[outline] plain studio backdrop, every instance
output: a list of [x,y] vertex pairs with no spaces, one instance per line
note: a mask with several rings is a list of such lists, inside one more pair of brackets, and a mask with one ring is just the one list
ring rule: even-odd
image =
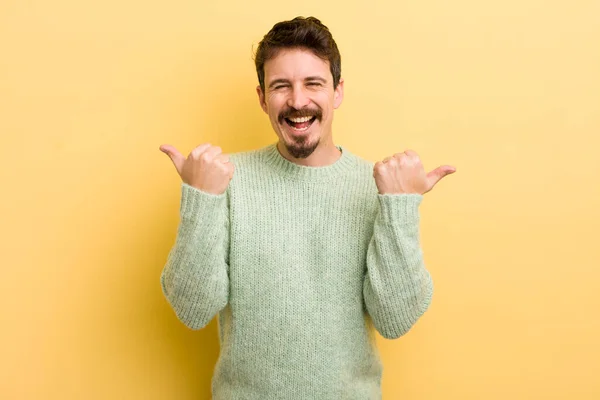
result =
[[257,101],[252,51],[274,23],[300,15],[319,17],[332,31],[342,54],[345,99],[334,120],[334,140],[371,162],[410,148],[418,152],[428,171],[444,163],[457,166],[457,173],[442,180],[421,204],[421,238],[426,263],[435,281],[432,307],[405,337],[392,341],[377,337],[384,365],[383,399],[600,399],[600,210],[600,2],[591,0],[423,1],[304,1],[301,5],[276,1],[243,2],[107,0],[103,2],[3,0],[0,4],[0,129],[3,148],[1,162],[0,398],[8,399],[209,399],[211,374],[219,351],[216,320],[194,333],[178,321],[161,293],[159,276],[175,238],[179,215],[180,181],[168,157],[157,149],[161,143],[173,144],[186,154],[201,143],[212,142],[227,152],[251,150],[277,140]]

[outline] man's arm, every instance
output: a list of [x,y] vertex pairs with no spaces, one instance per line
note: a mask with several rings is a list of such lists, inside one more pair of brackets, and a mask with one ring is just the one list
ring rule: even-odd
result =
[[229,293],[228,263],[229,259],[229,210],[227,189],[235,170],[234,165],[229,162],[229,156],[223,153],[220,147],[205,143],[195,148],[186,159],[175,147],[168,145],[160,145],[160,150],[169,156],[182,180],[182,194],[180,210],[181,219],[175,243],[169,254],[167,262],[161,275],[161,283],[163,292],[179,319],[191,329],[200,329],[207,325],[217,312],[224,308],[228,301]]
[[229,241],[229,216],[226,192],[218,195],[205,192],[182,182],[182,194],[180,212],[181,218],[175,243],[170,252],[160,278],[163,292],[179,319],[191,329],[200,329],[206,326],[219,311],[224,308],[228,301],[229,289],[228,267]]
[[442,178],[457,171],[455,167],[447,165],[439,167],[426,174],[417,152],[406,150],[402,153],[397,153],[374,165],[373,174],[378,191],[379,210],[375,220],[373,235],[367,251],[367,272],[364,280],[363,293],[366,307],[377,330],[386,338],[397,338],[408,332],[429,307],[433,291],[433,283],[429,273],[424,266],[419,237],[419,206],[425,193],[429,192]]
[[367,272],[364,278],[363,293],[366,307],[376,329],[385,338],[394,339],[406,334],[429,307],[433,291],[433,283],[429,273],[424,266],[419,237],[419,208],[423,195],[412,194],[378,194],[379,210],[375,220],[373,234],[367,250]]

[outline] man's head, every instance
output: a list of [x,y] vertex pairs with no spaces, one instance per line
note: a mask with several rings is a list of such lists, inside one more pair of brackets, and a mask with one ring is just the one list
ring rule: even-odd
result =
[[290,21],[279,22],[267,33],[259,44],[255,57],[255,61],[259,84],[257,91],[262,108],[269,116],[272,125],[279,139],[294,158],[307,158],[321,142],[324,146],[333,145],[331,130],[334,109],[338,108],[343,99],[343,79],[341,79],[341,58],[336,44],[328,28],[314,17],[297,17]]

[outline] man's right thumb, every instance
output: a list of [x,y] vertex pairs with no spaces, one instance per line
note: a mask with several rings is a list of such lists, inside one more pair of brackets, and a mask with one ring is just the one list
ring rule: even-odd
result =
[[161,145],[159,149],[164,153],[167,154],[173,163],[180,176],[181,174],[185,158],[176,148],[170,145]]

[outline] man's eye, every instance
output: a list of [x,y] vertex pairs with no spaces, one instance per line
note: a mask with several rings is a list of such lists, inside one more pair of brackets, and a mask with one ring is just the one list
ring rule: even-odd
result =
[[322,85],[318,82],[309,82],[308,85],[311,86],[320,86]]

